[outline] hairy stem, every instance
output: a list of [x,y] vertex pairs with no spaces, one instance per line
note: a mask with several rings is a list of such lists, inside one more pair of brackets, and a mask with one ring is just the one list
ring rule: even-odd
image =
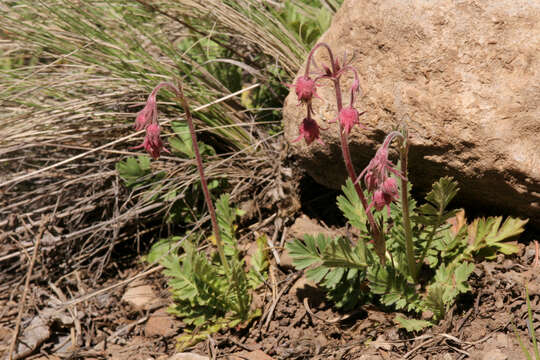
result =
[[417,275],[416,266],[412,236],[409,208],[407,185],[408,187],[407,174],[408,146],[408,142],[405,140],[400,150],[401,178],[401,203],[402,207],[403,223],[405,234],[406,253],[409,271],[415,283],[417,280]]
[[[374,240],[376,243],[376,248],[379,249],[378,254],[382,264],[384,265],[386,261],[384,247],[384,239],[381,231],[372,214],[368,209],[368,204],[361,187],[360,183],[356,181],[357,177],[350,154],[350,150],[347,133],[343,131],[343,127],[340,121],[338,120],[339,125],[341,148],[343,157],[348,174],[354,184],[354,187],[360,199],[368,219]],[[339,114],[343,107],[342,95],[339,76],[336,76],[337,71],[335,63],[333,59],[333,55],[327,44],[320,43],[321,46],[325,46],[329,54],[332,68],[333,82],[336,96],[337,112]],[[316,46],[314,50],[318,47]]]
[[202,160],[199,150],[197,138],[189,105],[185,96],[184,95],[181,83],[178,81],[178,88],[173,86],[173,88],[177,94],[181,102],[185,112],[191,136],[194,151],[204,196],[210,216],[217,247],[220,258],[226,273],[229,273],[229,265],[226,258],[215,211],[208,188],[206,178],[204,172]]

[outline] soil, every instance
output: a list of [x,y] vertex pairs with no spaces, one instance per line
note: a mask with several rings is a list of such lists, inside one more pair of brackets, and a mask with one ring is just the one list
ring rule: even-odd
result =
[[[534,241],[521,245],[519,254],[479,263],[470,280],[472,291],[461,297],[441,324],[421,333],[409,333],[397,327],[393,320],[396,314],[367,304],[350,313],[338,313],[326,300],[323,292],[290,266],[286,254],[281,253],[279,266],[273,258],[268,284],[259,288],[254,300],[263,310],[263,316],[246,328],[219,333],[187,350],[187,356],[176,355],[175,359],[203,359],[195,353],[209,358],[265,360],[272,359],[464,359],[497,360],[526,358],[519,345],[517,334],[529,350],[533,348],[529,340],[524,286],[528,287],[536,328],[540,317],[540,280],[534,262],[536,252]],[[166,280],[158,270],[140,277],[146,269],[144,263],[133,257],[118,256],[108,266],[101,280],[95,284],[91,272],[75,271],[51,283],[45,278],[32,282],[27,296],[26,309],[21,324],[18,351],[24,354],[25,346],[28,358],[63,358],[168,359],[176,353],[175,337],[182,333],[183,323],[166,312],[170,300]],[[0,353],[7,353],[18,311],[19,297],[24,287],[20,285],[0,295]],[[321,231],[324,227],[304,215],[290,231]],[[68,299],[82,299],[68,307],[58,305],[69,303]],[[273,225],[259,231],[272,233]],[[325,229],[331,232],[340,229]]]

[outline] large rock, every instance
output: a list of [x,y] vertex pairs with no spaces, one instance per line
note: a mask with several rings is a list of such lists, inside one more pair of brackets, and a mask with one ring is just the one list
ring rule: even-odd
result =
[[[356,102],[358,109],[368,111],[360,118],[367,130],[355,127],[351,134],[351,153],[358,170],[365,166],[386,134],[398,124],[406,113],[410,115],[408,123],[411,144],[410,155],[410,177],[417,189],[427,190],[436,178],[446,175],[453,175],[460,183],[460,199],[492,211],[529,217],[538,227],[540,220],[540,2],[527,0],[474,1],[470,0],[346,0],[335,17],[331,27],[322,38],[340,58],[345,53],[354,55],[351,65],[359,71],[365,96]],[[325,145],[314,143],[308,146],[303,142],[291,143],[291,151],[310,175],[321,184],[334,188],[340,187],[346,176],[340,151],[337,124],[332,124],[322,135]],[[299,105],[292,91],[284,106],[285,137],[290,141],[297,137],[299,124],[305,115],[305,108]],[[335,117],[334,92],[328,83],[317,88],[323,100],[314,100],[315,119],[320,122]],[[318,64],[327,60],[326,52],[320,48],[315,57]],[[349,75],[341,82],[345,88],[352,82]]]

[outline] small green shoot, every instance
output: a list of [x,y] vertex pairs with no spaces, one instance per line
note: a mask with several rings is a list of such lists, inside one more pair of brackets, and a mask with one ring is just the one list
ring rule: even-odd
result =
[[[540,360],[540,354],[537,343],[537,340],[534,328],[533,321],[532,309],[529,295],[527,286],[525,286],[526,299],[527,311],[527,327],[529,331],[529,335],[531,339],[533,346],[535,357],[536,360]],[[513,324],[513,330],[516,337],[522,350],[527,360],[532,360],[532,357],[530,353],[523,342],[516,328],[515,324]]]

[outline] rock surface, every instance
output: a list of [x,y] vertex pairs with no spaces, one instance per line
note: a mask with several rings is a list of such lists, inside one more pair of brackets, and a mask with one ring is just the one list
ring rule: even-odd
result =
[[[459,199],[495,213],[506,213],[529,218],[536,226],[540,224],[540,2],[524,0],[507,0],[480,2],[469,0],[452,1],[444,0],[345,0],[330,28],[322,37],[340,58],[345,53],[354,55],[351,65],[359,71],[365,96],[355,101],[359,111],[368,111],[360,118],[367,130],[355,127],[351,134],[351,153],[358,171],[365,166],[386,134],[402,121],[405,114],[409,115],[408,125],[410,137],[410,177],[417,190],[427,191],[434,180],[445,175],[455,176],[461,187]],[[320,184],[339,189],[346,176],[340,151],[337,125],[332,123],[322,135],[325,145],[314,143],[308,147],[304,142],[291,143],[290,150],[304,169]],[[304,106],[298,106],[293,90],[287,99],[284,108],[285,137],[290,141],[298,137],[298,127],[305,114]],[[314,99],[315,118],[320,124],[335,117],[334,92],[329,84],[323,82],[317,91],[324,100]],[[328,58],[322,48],[315,56],[318,65]],[[344,77],[341,85],[348,88],[352,79]]]

